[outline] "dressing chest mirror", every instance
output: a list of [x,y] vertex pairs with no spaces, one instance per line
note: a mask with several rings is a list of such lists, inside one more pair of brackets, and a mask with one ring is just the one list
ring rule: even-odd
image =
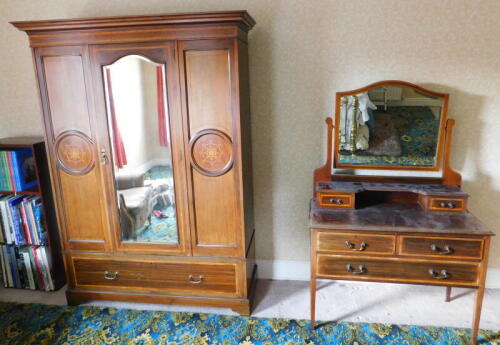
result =
[[450,167],[451,143],[454,120],[447,118],[449,95],[428,90],[407,82],[391,80],[375,83],[359,89],[336,93],[335,118],[326,119],[328,132],[326,165],[314,171],[313,196],[310,206],[311,259],[311,326],[315,328],[316,280],[323,279],[435,285],[446,287],[445,299],[449,302],[453,287],[468,287],[476,289],[476,295],[472,327],[472,342],[476,344],[485,283],[490,239],[493,233],[484,227],[478,219],[467,210],[468,194],[461,190],[461,175]]

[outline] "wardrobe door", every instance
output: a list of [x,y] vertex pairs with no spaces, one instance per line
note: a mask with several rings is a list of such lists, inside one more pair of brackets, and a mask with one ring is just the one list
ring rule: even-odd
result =
[[111,224],[117,251],[183,255],[190,249],[186,234],[187,202],[182,122],[178,81],[178,73],[174,42],[159,42],[148,44],[119,44],[90,46],[97,113],[103,158],[106,162],[105,179]]
[[88,52],[84,46],[75,46],[71,47],[38,48],[34,50],[34,56],[42,104],[47,145],[49,153],[52,176],[58,211],[58,218],[65,250],[109,251],[111,247],[108,218],[106,212],[106,204],[102,191],[101,167],[98,153],[99,143],[96,137],[88,58]]
[[182,98],[186,132],[189,139],[186,143],[186,150],[189,154],[188,170],[189,182],[192,249],[193,255],[204,256],[223,256],[244,257],[243,240],[242,187],[241,176],[239,120],[238,75],[236,40],[200,40],[179,42],[179,58],[181,69]]

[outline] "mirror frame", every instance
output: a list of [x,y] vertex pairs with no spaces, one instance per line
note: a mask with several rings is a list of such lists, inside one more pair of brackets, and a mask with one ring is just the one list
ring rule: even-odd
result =
[[[96,124],[96,141],[99,147],[105,150],[108,154],[112,152],[110,138],[103,67],[110,65],[128,55],[137,55],[164,66],[165,77],[164,84],[169,110],[170,135],[172,148],[172,162],[176,208],[176,215],[178,230],[178,243],[132,242],[122,241],[118,211],[118,207],[111,207],[108,211],[109,236],[112,246],[117,252],[124,253],[183,255],[189,253],[191,240],[189,228],[187,174],[185,160],[184,125],[182,116],[181,93],[175,91],[180,89],[180,76],[177,68],[176,53],[176,46],[172,40],[159,45],[155,42],[151,43],[120,43],[105,45],[96,45],[89,47],[89,51],[93,90],[92,96],[95,103],[95,118],[101,119]],[[99,166],[105,185],[106,202],[110,205],[117,205],[117,197],[114,170],[111,164],[104,164]]]
[[[366,169],[389,170],[405,170],[434,171],[438,171],[442,168],[443,162],[443,156],[448,106],[449,98],[449,94],[441,93],[429,90],[408,82],[396,80],[386,80],[370,84],[358,89],[348,91],[336,92],[336,98],[334,124],[333,162],[332,169]],[[393,165],[374,165],[352,164],[344,164],[339,162],[340,132],[340,123],[341,101],[342,97],[356,95],[383,86],[399,86],[411,88],[425,94],[443,99],[443,104],[440,121],[438,138],[435,161],[433,166],[415,166]]]

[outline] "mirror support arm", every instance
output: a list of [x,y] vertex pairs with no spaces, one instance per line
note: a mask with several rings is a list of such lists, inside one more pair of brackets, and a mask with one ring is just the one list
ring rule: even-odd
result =
[[325,165],[323,167],[319,168],[314,171],[313,188],[313,198],[315,193],[315,188],[316,182],[323,181],[330,181],[331,179],[332,164],[333,144],[333,129],[334,131],[333,119],[329,116],[325,121],[327,125],[327,157]]
[[455,124],[455,120],[451,119],[447,119],[445,133],[445,143],[443,159],[443,185],[454,185],[461,186],[461,175],[457,172],[451,168],[450,160],[451,156],[451,146],[453,127]]

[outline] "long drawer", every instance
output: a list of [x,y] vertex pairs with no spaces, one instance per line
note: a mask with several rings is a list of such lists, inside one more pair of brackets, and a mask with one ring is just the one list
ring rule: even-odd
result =
[[69,256],[69,261],[73,278],[73,289],[85,289],[147,293],[199,296],[211,296],[242,297],[242,283],[243,279],[239,279],[242,275],[244,267],[244,262],[233,261],[229,262],[215,262],[177,261],[130,259],[107,257],[81,256]]
[[352,253],[361,254],[394,254],[395,250],[395,236],[391,235],[375,235],[360,233],[356,233],[318,232],[317,237],[317,247],[318,251],[327,252]]
[[483,239],[461,238],[433,237],[411,236],[404,236],[400,236],[400,255],[411,256],[424,256],[441,257],[444,259],[449,258],[472,259],[482,259],[483,243]]
[[472,286],[476,285],[478,273],[478,264],[469,262],[444,261],[411,260],[392,258],[367,258],[359,256],[333,255],[319,254],[317,258],[317,275],[320,277],[335,279],[398,282],[418,283],[442,285]]

